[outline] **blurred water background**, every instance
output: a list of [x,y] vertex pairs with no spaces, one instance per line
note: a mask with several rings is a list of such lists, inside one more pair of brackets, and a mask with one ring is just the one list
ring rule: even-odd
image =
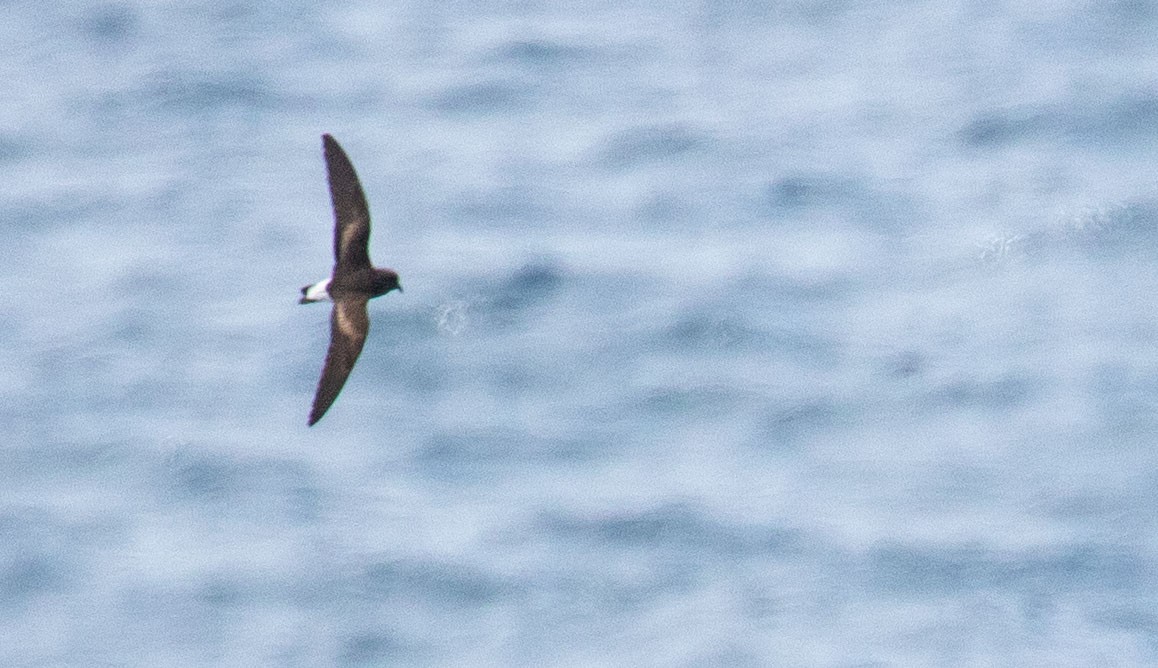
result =
[[[821,0],[501,2],[8,2],[0,3],[0,284],[0,664],[7,666],[621,665],[626,666],[1126,666],[1158,663],[1158,351],[1158,5],[1138,0]],[[329,273],[332,225],[319,135],[335,133],[358,167],[375,218],[371,257],[400,272],[405,290],[371,302],[372,334],[344,393],[316,428],[305,423],[328,337],[328,306],[298,306],[298,288]]]

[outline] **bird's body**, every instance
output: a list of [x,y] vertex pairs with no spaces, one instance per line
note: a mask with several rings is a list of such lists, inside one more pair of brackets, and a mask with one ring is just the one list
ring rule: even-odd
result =
[[320,420],[339,394],[363,347],[369,328],[369,320],[366,308],[368,300],[400,288],[397,272],[373,267],[368,254],[370,218],[366,199],[351,162],[341,147],[329,134],[324,134],[323,144],[335,221],[334,234],[334,248],[335,262],[331,277],[302,288],[301,304],[330,300],[334,302],[331,317],[331,339],[308,422],[310,426]]

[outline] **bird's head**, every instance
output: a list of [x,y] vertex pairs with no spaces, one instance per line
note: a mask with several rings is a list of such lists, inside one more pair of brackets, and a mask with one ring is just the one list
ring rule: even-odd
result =
[[402,291],[398,275],[394,270],[376,270],[374,278],[374,283],[373,288],[375,296],[385,294],[395,289]]

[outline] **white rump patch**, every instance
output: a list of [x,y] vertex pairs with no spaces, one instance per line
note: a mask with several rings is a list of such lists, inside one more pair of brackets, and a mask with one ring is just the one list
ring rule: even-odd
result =
[[329,286],[332,278],[327,278],[308,287],[304,294],[303,300],[307,302],[326,301],[332,301],[328,291]]

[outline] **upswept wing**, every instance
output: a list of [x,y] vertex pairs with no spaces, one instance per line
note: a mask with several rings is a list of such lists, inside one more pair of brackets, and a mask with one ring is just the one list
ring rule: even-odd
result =
[[334,239],[335,275],[370,267],[368,248],[370,230],[370,217],[366,198],[351,161],[336,140],[326,133],[323,137],[324,154],[327,166],[329,184],[335,221]]
[[345,383],[363,347],[369,328],[369,321],[367,311],[367,298],[354,296],[341,298],[334,303],[331,314],[331,338],[321,377],[318,384],[308,424],[311,426],[321,419],[337,397]]

